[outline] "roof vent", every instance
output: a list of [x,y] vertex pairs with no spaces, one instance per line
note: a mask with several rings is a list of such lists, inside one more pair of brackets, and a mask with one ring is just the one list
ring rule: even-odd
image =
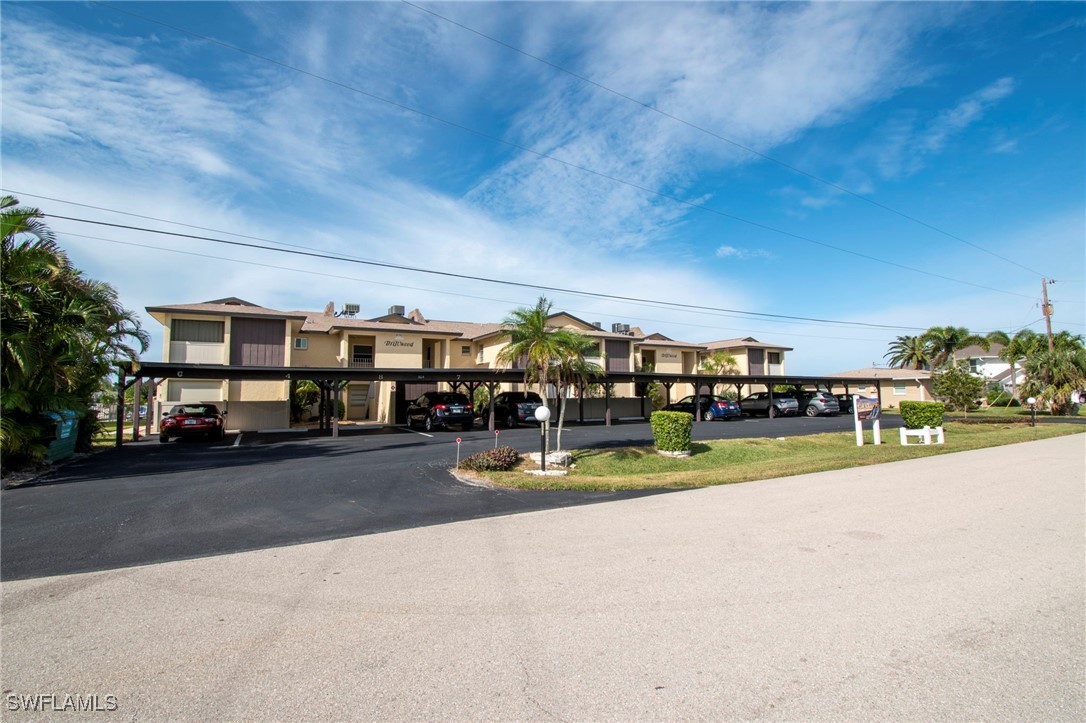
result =
[[388,314],[392,315],[405,316],[405,306],[399,305],[389,306]]

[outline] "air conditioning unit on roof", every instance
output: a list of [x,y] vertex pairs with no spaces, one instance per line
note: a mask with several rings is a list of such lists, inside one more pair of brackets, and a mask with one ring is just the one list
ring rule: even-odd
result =
[[359,313],[360,309],[360,304],[349,304],[344,304],[341,314],[347,317],[352,317]]

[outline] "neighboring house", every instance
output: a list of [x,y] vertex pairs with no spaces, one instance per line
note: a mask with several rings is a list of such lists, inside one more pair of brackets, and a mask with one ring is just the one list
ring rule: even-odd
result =
[[[502,324],[426,319],[418,309],[405,313],[405,307],[393,306],[382,316],[367,319],[357,318],[358,306],[347,306],[337,314],[331,302],[322,312],[279,311],[233,297],[199,303],[147,307],[147,311],[165,328],[163,357],[166,362],[305,368],[409,368],[462,369],[497,368],[497,356],[509,341]],[[156,394],[160,409],[167,409],[173,402],[217,402],[227,410],[230,429],[271,429],[289,427],[290,381],[234,381],[188,379],[167,379]],[[610,331],[561,311],[548,317],[553,328],[572,328],[595,340],[597,347],[588,357],[609,372],[635,371],[646,362],[662,373],[694,373],[707,346],[675,341],[657,333],[648,335],[625,324],[613,324]],[[401,419],[406,404],[436,387],[435,383],[351,382],[342,392],[346,420],[394,423]],[[742,360],[740,370],[753,369],[752,373],[783,373],[783,347],[771,347],[747,338],[725,348]],[[614,384],[611,396],[637,402],[634,383]],[[760,367],[747,357],[768,357],[771,363]],[[632,414],[638,404],[625,404],[620,414]],[[515,389],[523,385],[506,382],[501,389]]]
[[898,407],[901,401],[936,401],[932,392],[931,372],[927,370],[920,370],[897,368],[863,368],[830,375],[835,378],[853,378],[869,380],[878,380],[879,390],[869,381],[858,381],[856,385],[849,385],[847,389],[841,385],[835,385],[832,391],[836,394],[850,393],[875,398],[881,389],[882,407],[887,409]]
[[996,383],[1005,391],[1009,393],[1013,391],[1016,385],[1021,386],[1027,378],[1021,364],[1015,364],[1013,375],[1018,378],[1012,382],[1012,372],[1011,365],[998,357],[1005,346],[995,343],[986,351],[978,346],[970,346],[957,351],[954,355],[955,362],[968,361],[969,370],[975,375],[990,383]]

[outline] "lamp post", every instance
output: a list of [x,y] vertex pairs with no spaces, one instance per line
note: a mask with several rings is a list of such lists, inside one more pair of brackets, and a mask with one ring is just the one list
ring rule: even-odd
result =
[[541,468],[541,472],[546,472],[546,425],[551,416],[550,410],[545,406],[540,406],[535,410],[534,415],[540,427],[541,437],[541,455],[540,460]]
[[1036,421],[1036,400],[1034,397],[1030,397],[1025,401],[1030,405],[1031,417],[1031,427],[1035,427]]

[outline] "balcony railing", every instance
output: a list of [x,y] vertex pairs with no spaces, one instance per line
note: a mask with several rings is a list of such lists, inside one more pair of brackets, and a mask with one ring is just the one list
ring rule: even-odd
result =
[[225,344],[221,343],[199,342],[173,341],[170,345],[170,362],[179,363],[225,364]]
[[348,365],[349,368],[374,368],[374,360],[372,356],[354,356],[349,360]]

